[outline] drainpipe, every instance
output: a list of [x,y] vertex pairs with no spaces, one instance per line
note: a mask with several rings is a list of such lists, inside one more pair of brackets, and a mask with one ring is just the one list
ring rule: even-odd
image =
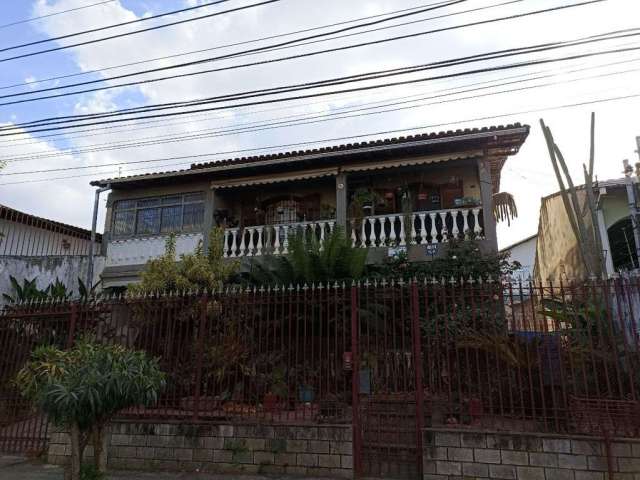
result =
[[92,223],[91,239],[91,243],[89,251],[89,260],[86,287],[90,290],[93,286],[94,262],[97,222],[100,194],[111,189],[110,185],[96,189],[95,194]]

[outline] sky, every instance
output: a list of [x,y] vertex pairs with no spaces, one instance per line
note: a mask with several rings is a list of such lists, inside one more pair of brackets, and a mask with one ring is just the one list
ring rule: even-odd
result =
[[[195,114],[158,121],[78,132],[21,133],[0,138],[0,160],[8,163],[0,173],[0,204],[45,217],[90,229],[94,190],[88,183],[95,179],[190,167],[191,159],[155,161],[151,160],[200,154],[199,162],[238,156],[234,151],[271,152],[335,143],[324,140],[354,136],[359,141],[378,137],[372,133],[395,131],[381,137],[521,122],[531,126],[531,134],[519,154],[509,159],[503,171],[501,189],[515,195],[520,216],[508,226],[500,223],[497,231],[501,248],[537,232],[540,198],[558,190],[539,125],[541,117],[550,126],[577,185],[583,181],[582,164],[588,160],[590,113],[596,112],[596,175],[600,180],[621,177],[623,159],[637,160],[635,136],[640,135],[640,86],[640,50],[572,60],[298,101]],[[419,64],[499,50],[585,37],[613,31],[640,27],[640,3],[636,0],[607,0],[598,3],[494,23],[444,31],[391,42],[279,62],[50,99],[0,106],[0,126],[50,117],[91,113],[227,94]],[[74,38],[61,39],[31,47],[0,52],[0,96],[48,88],[220,55],[340,28],[325,28],[256,43],[226,47],[232,44],[430,4],[436,0],[286,0],[135,35],[4,62],[9,56],[101,37],[256,3],[258,0],[230,0],[224,4]],[[131,20],[204,3],[200,0],[114,0],[60,15],[55,12],[96,4],[101,0],[5,0],[0,3],[0,47],[4,48]],[[271,52],[256,54],[163,73],[189,72],[275,58],[448,27],[574,3],[584,0],[466,0],[454,5],[376,26],[419,20],[410,25]],[[613,49],[640,47],[640,37],[626,38],[398,77],[393,80],[416,79],[515,62],[546,59]],[[342,112],[400,101],[404,109],[367,115],[249,132],[210,133],[217,130],[292,116],[308,117]],[[117,68],[109,67],[217,47],[213,50]],[[34,173],[25,172],[90,166],[81,170]],[[578,106],[571,105],[624,96],[631,98]],[[172,137],[191,134],[197,138],[169,142]],[[122,81],[106,80],[96,85],[112,87]],[[310,142],[299,147],[273,148],[277,145]],[[6,26],[12,22],[47,15],[37,20]],[[102,198],[99,224],[102,228],[105,206]],[[68,75],[74,76],[44,83],[43,79]],[[150,79],[161,75],[157,73],[135,78]],[[165,142],[153,145],[145,143],[159,139]]]

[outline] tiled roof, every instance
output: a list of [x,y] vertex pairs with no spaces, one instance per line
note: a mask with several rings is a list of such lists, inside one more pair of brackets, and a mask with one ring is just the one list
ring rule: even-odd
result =
[[[4,220],[50,231],[70,236],[87,240],[91,240],[91,231],[78,227],[58,222],[19,211],[4,205],[0,205],[0,220]],[[102,238],[100,234],[96,234],[96,241],[100,243]]]
[[529,126],[518,123],[512,124],[470,129],[462,129],[428,133],[344,144],[303,150],[298,150],[268,154],[233,158],[204,163],[194,164],[188,169],[177,170],[142,174],[117,178],[112,178],[91,182],[91,184],[104,186],[111,183],[119,183],[150,178],[196,173],[212,168],[231,167],[247,164],[257,164],[268,161],[289,159],[293,160],[322,155],[331,158],[336,158],[349,153],[354,153],[375,148],[383,151],[388,148],[407,146],[421,142],[445,143],[465,140],[476,135],[485,138],[493,133],[504,134],[515,129],[523,130],[525,139],[529,132]]

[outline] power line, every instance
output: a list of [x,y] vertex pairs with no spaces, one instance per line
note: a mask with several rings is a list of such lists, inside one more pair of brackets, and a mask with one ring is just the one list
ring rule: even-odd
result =
[[[3,90],[18,87],[23,87],[46,82],[103,72],[115,69],[148,63],[210,51],[253,43],[303,33],[309,32],[356,22],[395,14],[419,9],[428,6],[446,2],[441,1],[433,4],[426,4],[414,7],[389,12],[382,14],[372,15],[335,23],[279,34],[244,41],[221,45],[213,47],[159,57],[106,67],[103,67],[90,70],[40,79],[19,83],[4,86],[0,86],[0,90]],[[472,10],[458,13],[466,13]]]
[[[195,21],[213,17],[257,7],[281,1],[282,0],[265,0],[261,2],[223,11],[183,20],[178,21],[125,33],[117,34],[92,40],[51,48],[44,50],[22,54],[11,57],[1,58],[0,62],[4,62],[67,49],[96,43],[146,32]],[[213,3],[221,3],[231,1],[229,0],[219,0]],[[18,48],[20,46],[14,46],[9,49]],[[145,20],[149,18],[142,18],[137,21]]]
[[8,28],[9,27],[30,22],[63,14],[80,10],[113,2],[114,0],[107,0],[99,2],[70,9],[69,9],[56,12],[44,15],[29,18],[12,22],[6,24],[0,25],[0,29]]
[[[132,119],[130,124],[108,126],[81,130],[77,130],[71,134],[67,132],[62,132],[36,136],[31,136],[32,140],[21,138],[5,140],[0,144],[0,148],[13,148],[26,145],[41,144],[43,139],[62,136],[67,140],[102,136],[112,134],[162,128],[169,126],[180,125],[196,122],[207,122],[218,119],[223,119],[225,115],[215,112],[204,112],[183,116],[192,119],[185,121],[168,121],[169,119],[159,119],[140,122]],[[556,72],[555,75],[561,75],[574,73],[582,71],[624,64],[640,61],[640,57],[630,59],[615,61],[583,68],[577,68],[566,71],[559,71],[549,69],[523,73],[484,81],[436,91],[449,91],[459,88],[484,84],[528,76]],[[275,111],[288,110],[292,108],[301,108],[326,103],[325,99],[312,102],[308,102],[287,106],[283,106],[243,112],[235,112],[233,116],[246,116]],[[362,95],[354,96],[336,95],[336,100],[344,101],[361,100]],[[403,97],[404,98],[417,97],[427,92],[423,92]],[[624,46],[633,45],[633,43],[625,43],[617,46]],[[82,135],[76,133],[99,132]],[[583,63],[575,66],[582,67],[587,64]],[[18,135],[28,135],[28,133],[15,134]],[[109,133],[105,130],[115,130]],[[347,107],[336,108],[342,109]]]
[[[400,111],[434,105],[479,98],[529,90],[536,88],[552,86],[581,80],[581,79],[567,81],[551,82],[543,84],[521,87],[513,89],[474,95],[448,100],[440,100],[435,102],[389,109],[385,110],[367,113],[358,113],[351,115],[336,116],[335,114],[328,114],[312,116],[305,121],[292,123],[287,121],[270,123],[254,128],[244,128],[230,129],[223,133],[215,135],[197,136],[193,139],[218,137],[236,133],[252,133],[286,127],[290,127],[321,123],[348,118],[359,118],[367,116]],[[87,168],[92,166],[84,166],[82,167],[61,167],[53,169],[24,172],[13,172],[5,175],[18,175],[36,173],[45,173]],[[400,101],[387,104],[380,107],[359,108],[347,113],[363,112],[375,108],[381,108],[387,106],[396,106],[411,102]],[[130,144],[129,147],[146,146],[153,146],[168,143],[173,143],[173,141],[159,141],[161,142],[136,143]],[[151,159],[128,163],[153,163],[168,160],[165,158],[160,159]],[[604,78],[613,74],[599,74],[590,78]],[[466,93],[477,92],[480,88],[474,88],[458,93]],[[614,73],[616,74],[636,72],[638,69]],[[425,97],[429,99],[440,98],[447,95],[437,95],[432,97]],[[522,80],[505,84],[523,83]],[[92,149],[86,153],[93,153]],[[94,151],[101,151],[99,148]],[[98,167],[102,165],[94,165]]]
[[[267,64],[296,59],[305,58],[321,54],[330,53],[406,39],[463,28],[510,20],[571,8],[602,2],[607,0],[590,0],[582,2],[508,16],[426,31],[367,42],[339,47],[274,59],[195,72],[173,75],[152,79],[143,80],[70,92],[0,103],[1,106],[69,96],[98,91],[175,79],[216,72]],[[141,72],[113,77],[104,80],[109,80],[136,75],[150,73],[158,71],[188,66],[231,58],[244,54],[256,52],[301,41],[301,38],[283,43],[203,60],[166,67],[162,67]],[[73,85],[78,86],[82,84],[95,83],[94,81]],[[12,94],[0,98],[12,97],[18,94]],[[28,92],[32,94],[38,92]]]
[[27,43],[1,48],[0,52],[8,51],[60,40],[111,29],[134,24],[185,12],[199,9],[231,1],[229,0],[218,0],[215,1],[182,9],[137,19],[133,20],[91,29],[55,37],[51,37],[44,39]]
[[[432,77],[428,77],[361,87],[280,98],[193,110],[173,112],[137,117],[139,119],[161,118],[173,116],[190,114],[207,111],[212,111],[249,106],[283,102],[346,93],[377,89],[443,79],[448,78],[453,78],[466,75],[510,69],[589,57],[613,53],[620,53],[638,50],[640,47],[624,48],[567,56],[559,58],[547,59],[496,66]],[[133,118],[116,119],[96,121],[89,123],[53,127],[47,126],[56,124],[89,120],[89,117],[78,120],[66,120],[45,124],[41,123],[36,125],[20,124],[15,126],[0,128],[0,131],[7,131],[19,129],[25,126],[36,127],[28,131],[31,133],[81,127],[126,122]],[[232,98],[219,99],[200,102],[196,105],[215,103],[227,100],[236,100],[274,94],[272,92],[260,94],[234,94]],[[365,78],[365,80],[402,74],[413,73],[433,68],[434,67],[423,67],[407,72],[399,72]],[[126,115],[133,113],[121,113],[97,114],[98,118]],[[298,88],[291,88],[287,91],[292,91],[308,89],[308,86]],[[11,136],[24,133],[4,133],[0,136]],[[331,83],[333,84],[350,83],[345,81]],[[195,106],[195,102],[187,106]],[[177,108],[176,106],[162,108]],[[46,125],[48,128],[38,128]],[[281,90],[276,93],[285,93]],[[319,86],[329,85],[326,83]]]
[[[0,98],[10,98],[28,95],[33,95],[50,91],[54,91],[122,79],[142,75],[192,66],[260,53],[273,51],[278,48],[288,48],[297,47],[299,42],[316,39],[397,19],[415,15],[457,4],[469,0],[452,0],[444,4],[440,2],[437,6],[433,6],[416,11],[401,14],[384,19],[347,27],[332,31],[291,40],[279,43],[224,55],[175,65],[167,66],[92,80],[77,83],[3,95]],[[64,94],[32,98],[24,101],[33,101],[54,98],[61,96],[76,95],[83,93],[153,82],[169,79],[178,78],[178,75],[164,78],[154,79],[111,86],[106,86],[94,89],[71,92]],[[200,73],[194,72],[183,76],[189,76]],[[608,1],[606,0],[589,0],[593,1]],[[508,3],[521,0],[512,0]]]
[[[301,142],[279,145],[261,147],[208,154],[202,154],[180,157],[170,157],[175,159],[182,158],[197,158],[208,157],[216,155],[227,155],[275,149],[289,148],[289,147],[350,140],[360,138],[393,134],[415,130],[420,130],[451,125],[498,119],[507,117],[565,109],[610,102],[640,98],[640,92],[627,95],[590,100],[581,102],[527,110],[473,118],[438,124],[417,126],[379,132],[373,132],[362,134],[330,139],[324,139],[305,142]],[[0,186],[13,185],[38,182],[86,177],[97,175],[95,173],[73,176],[65,176],[53,178],[49,177],[44,179],[32,179],[15,182],[1,183]],[[140,163],[144,161],[126,162],[117,165]],[[90,168],[101,168],[113,166],[109,164],[96,167],[87,167]],[[77,169],[86,167],[77,167]],[[327,155],[331,155],[330,151]]]
[[[0,157],[0,160],[9,159],[9,163],[38,160],[63,156],[150,146],[193,140],[198,140],[231,135],[239,133],[250,133],[284,127],[298,126],[327,121],[385,113],[434,105],[528,90],[593,79],[602,78],[636,72],[640,70],[636,68],[628,70],[598,74],[579,78],[540,84],[508,90],[487,93],[424,104],[415,105],[359,115],[350,115],[339,117],[337,113],[321,114],[312,116],[299,114],[236,125],[223,129],[206,129],[198,131],[192,131],[189,135],[175,136],[167,135],[155,137],[141,138],[129,143],[121,142],[108,142],[101,144],[89,145],[79,149],[73,149],[63,150],[50,154],[45,153],[41,154],[32,153],[19,156],[10,156]],[[535,77],[486,86],[408,100],[400,100],[401,97],[392,102],[377,106],[361,107],[384,102],[373,102],[365,103],[357,108],[345,107],[335,110],[348,110],[344,113],[353,113],[388,107],[408,104],[424,100],[428,100],[484,90],[497,87],[522,83],[556,76],[554,73]],[[303,120],[325,119],[327,120],[297,122],[301,116]],[[576,70],[578,71],[591,69],[590,68]],[[445,91],[458,89],[445,89]]]

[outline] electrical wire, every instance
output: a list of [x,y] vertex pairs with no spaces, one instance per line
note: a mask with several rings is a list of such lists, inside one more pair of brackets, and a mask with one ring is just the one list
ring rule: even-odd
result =
[[[597,104],[611,102],[640,98],[640,93],[631,93],[633,94],[589,100],[580,102],[526,110],[495,115],[485,116],[437,124],[417,126],[379,132],[373,132],[362,134],[330,139],[325,139],[254,148],[237,150],[217,153],[217,155],[227,155],[268,150],[269,149],[281,149],[290,147],[316,144],[320,143],[344,141],[367,137],[395,134],[404,132],[468,123],[491,120],[502,118],[535,113],[573,108]],[[0,186],[14,185],[77,178],[94,176],[100,173],[95,173],[73,176],[49,177],[41,179],[32,179],[14,182],[0,183]],[[203,156],[211,156],[215,154],[199,154],[201,155],[186,156],[183,158],[200,158]],[[116,165],[125,165],[144,162],[145,161],[125,162]],[[102,165],[94,168],[102,168],[113,165]],[[7,174],[0,174],[1,177]],[[326,154],[329,156],[332,152]]]
[[[292,115],[232,126],[224,129],[206,129],[199,131],[192,131],[189,135],[176,136],[166,135],[157,137],[139,138],[133,142],[127,143],[107,142],[103,144],[88,145],[80,149],[73,149],[61,150],[55,153],[33,153],[16,156],[10,156],[0,157],[0,161],[5,160],[10,163],[38,160],[63,156],[118,150],[126,148],[137,148],[186,141],[208,139],[243,133],[252,133],[276,128],[300,126],[320,122],[308,120],[332,121],[341,119],[373,115],[461,101],[529,90],[588,80],[597,79],[638,72],[639,68],[605,73],[511,89],[446,100],[420,104],[369,113],[362,115],[350,115],[339,117],[335,111],[328,114],[311,115]],[[476,92],[497,87],[518,84],[557,76],[553,73],[539,76],[528,79],[522,79],[494,85],[484,86],[408,100],[396,99],[392,102],[377,106],[365,106],[384,102],[373,102],[362,104],[358,108],[346,107],[336,110],[344,110],[348,113],[364,112],[374,109],[404,105],[425,100],[429,100],[467,93]],[[298,122],[300,116],[304,122]],[[106,148],[96,148],[101,146]]]
[[231,0],[217,0],[212,2],[206,3],[164,13],[140,18],[133,20],[105,26],[89,29],[82,31],[44,39],[7,47],[0,48],[0,52],[3,52],[51,42],[71,38],[82,35],[88,34],[143,22],[177,14],[204,8],[223,3],[229,2]]
[[[597,56],[606,54],[628,52],[640,49],[639,47],[623,48],[604,51],[573,55],[565,57],[516,63],[454,73],[432,77],[428,77],[346,89],[280,98],[263,100],[194,110],[164,113],[139,117],[139,119],[160,118],[179,115],[190,114],[206,111],[212,111],[256,105],[260,105],[332,95],[343,93],[364,91],[423,82],[451,78],[473,74],[504,70],[522,67]],[[51,131],[86,126],[119,123],[133,120],[130,118],[95,121],[89,124],[71,125],[42,128],[43,124],[39,124],[28,132]],[[23,123],[15,126],[0,128],[0,132],[23,128]],[[17,133],[0,133],[0,137],[13,136]],[[254,98],[261,95],[247,95],[241,98]],[[109,116],[117,116],[121,115],[116,113]],[[56,122],[49,123],[54,125]]]
[[97,3],[91,4],[69,9],[56,12],[49,14],[38,16],[16,21],[5,24],[0,25],[0,29],[8,28],[9,27],[26,23],[63,14],[80,10],[113,2],[114,0],[106,0]]
[[[257,7],[281,1],[282,0],[265,0],[261,2],[231,9],[214,13],[161,25],[124,33],[111,35],[106,37],[76,43],[18,55],[10,57],[1,58],[0,63],[43,54],[101,42],[118,38],[126,37],[132,35],[156,30],[168,27],[200,20]],[[19,46],[14,46],[0,51],[5,51],[14,48],[19,48]],[[231,0],[218,0],[218,3],[226,2]],[[137,21],[145,20],[148,18],[142,18]]]
[[[219,56],[175,65],[167,66],[136,72],[60,86],[45,88],[29,91],[3,95],[0,98],[10,98],[28,95],[33,95],[50,91],[54,91],[122,79],[142,75],[192,66],[260,53],[273,51],[277,48],[292,48],[297,47],[299,42],[320,38],[344,32],[386,22],[400,18],[416,15],[464,2],[469,0],[451,0],[451,1],[412,12],[400,14],[395,16],[362,24],[342,28],[337,30],[291,40],[280,43]],[[125,84],[102,87],[98,89],[84,90],[68,93],[72,95],[114,88],[120,88],[140,84],[137,82],[132,82]],[[62,94],[55,96],[38,97],[27,101],[47,99],[67,95]],[[160,79],[150,79],[139,83],[147,83],[164,80]],[[606,0],[588,0],[592,1],[608,1]],[[167,77],[166,80],[178,77]],[[507,3],[521,0],[511,0]]]
[[2,90],[19,87],[27,87],[36,84],[69,78],[103,72],[115,69],[127,67],[185,56],[242,45],[289,36],[296,34],[304,33],[361,21],[395,14],[419,9],[424,7],[441,3],[446,3],[441,1],[433,4],[426,4],[376,15],[367,16],[335,23],[279,34],[244,41],[221,45],[213,47],[174,54],[150,59],[131,62],[123,64],[97,68],[90,70],[29,81],[4,86],[0,86],[0,90]]
[[[561,6],[514,15],[454,26],[383,39],[313,52],[275,59],[266,60],[252,63],[207,70],[138,81],[71,92],[0,103],[3,106],[75,95],[91,92],[151,83],[166,80],[170,80],[204,74],[252,66],[268,64],[282,61],[309,57],[321,54],[347,50],[420,36],[463,28],[516,19],[534,15],[602,2],[607,0],[589,0],[584,2]],[[212,59],[187,63],[191,65],[227,58],[238,54],[230,54]],[[164,69],[176,68],[177,66],[159,68]],[[298,40],[283,43],[289,44]],[[256,51],[261,49],[252,49]],[[263,49],[268,47],[260,47]]]

